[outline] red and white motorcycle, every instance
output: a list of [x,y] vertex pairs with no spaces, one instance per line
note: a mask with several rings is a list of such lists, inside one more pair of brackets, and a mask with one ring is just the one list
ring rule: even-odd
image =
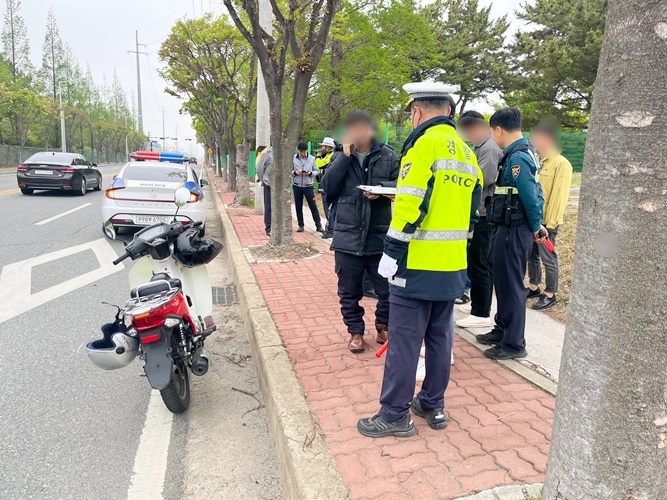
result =
[[[151,225],[136,233],[123,254],[113,262],[117,264],[128,258],[136,261],[129,274],[130,298],[118,311],[115,321],[101,326],[103,338],[86,344],[87,357],[99,368],[110,370],[128,366],[137,356],[144,361],[144,371],[151,386],[160,391],[165,404],[172,413],[182,413],[188,408],[190,400],[189,371],[200,377],[208,371],[209,361],[204,352],[204,340],[216,330],[212,316],[212,292],[206,264],[212,261],[222,250],[222,244],[212,240],[202,240],[199,235],[201,222],[184,223],[172,222]],[[187,203],[193,190],[202,190],[193,183],[189,182],[175,191],[174,200],[179,209]],[[104,223],[104,233],[114,240],[116,236],[111,221]]]

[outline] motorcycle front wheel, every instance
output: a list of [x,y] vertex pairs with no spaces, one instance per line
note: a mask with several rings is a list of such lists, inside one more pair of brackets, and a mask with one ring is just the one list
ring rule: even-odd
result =
[[174,362],[174,364],[169,385],[160,391],[164,403],[171,412],[177,414],[185,412],[188,409],[190,401],[190,387],[187,366],[182,362]]

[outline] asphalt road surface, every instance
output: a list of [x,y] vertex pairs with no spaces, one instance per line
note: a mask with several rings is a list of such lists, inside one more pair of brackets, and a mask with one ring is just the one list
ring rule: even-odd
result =
[[[122,252],[122,242],[107,240],[102,236],[100,206],[104,193],[90,191],[83,197],[57,192],[37,192],[29,197],[20,193],[13,173],[0,173],[0,323],[0,427],[2,434],[0,449],[0,499],[78,499],[283,498],[279,475],[249,349],[236,306],[216,306],[216,320],[220,329],[207,344],[213,355],[213,367],[204,378],[192,377],[192,406],[184,415],[172,416],[164,407],[158,392],[150,390],[139,360],[122,370],[102,371],[93,366],[79,347],[100,336],[100,325],[113,319],[114,309],[102,302],[123,304],[128,294],[127,275],[132,261],[114,267],[110,261]],[[231,286],[231,274],[225,270],[224,256],[215,262],[215,286]],[[106,186],[120,166],[101,166]],[[219,228],[210,210],[209,236],[220,240]]]

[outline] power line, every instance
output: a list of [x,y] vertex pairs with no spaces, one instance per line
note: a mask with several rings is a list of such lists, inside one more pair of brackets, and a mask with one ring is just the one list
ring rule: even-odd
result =
[[185,7],[189,8],[191,4],[191,1],[188,1],[187,3],[170,13],[143,26],[137,29],[139,29],[140,30],[153,25],[166,19],[174,15],[174,14],[182,12]]

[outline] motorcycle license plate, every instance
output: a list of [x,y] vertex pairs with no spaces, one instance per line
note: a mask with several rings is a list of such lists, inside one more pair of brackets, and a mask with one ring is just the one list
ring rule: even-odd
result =
[[53,171],[51,170],[34,170],[35,174],[40,175],[53,175]]
[[159,223],[168,223],[169,221],[167,217],[155,216],[135,216],[135,223],[140,224],[145,224],[149,225]]

